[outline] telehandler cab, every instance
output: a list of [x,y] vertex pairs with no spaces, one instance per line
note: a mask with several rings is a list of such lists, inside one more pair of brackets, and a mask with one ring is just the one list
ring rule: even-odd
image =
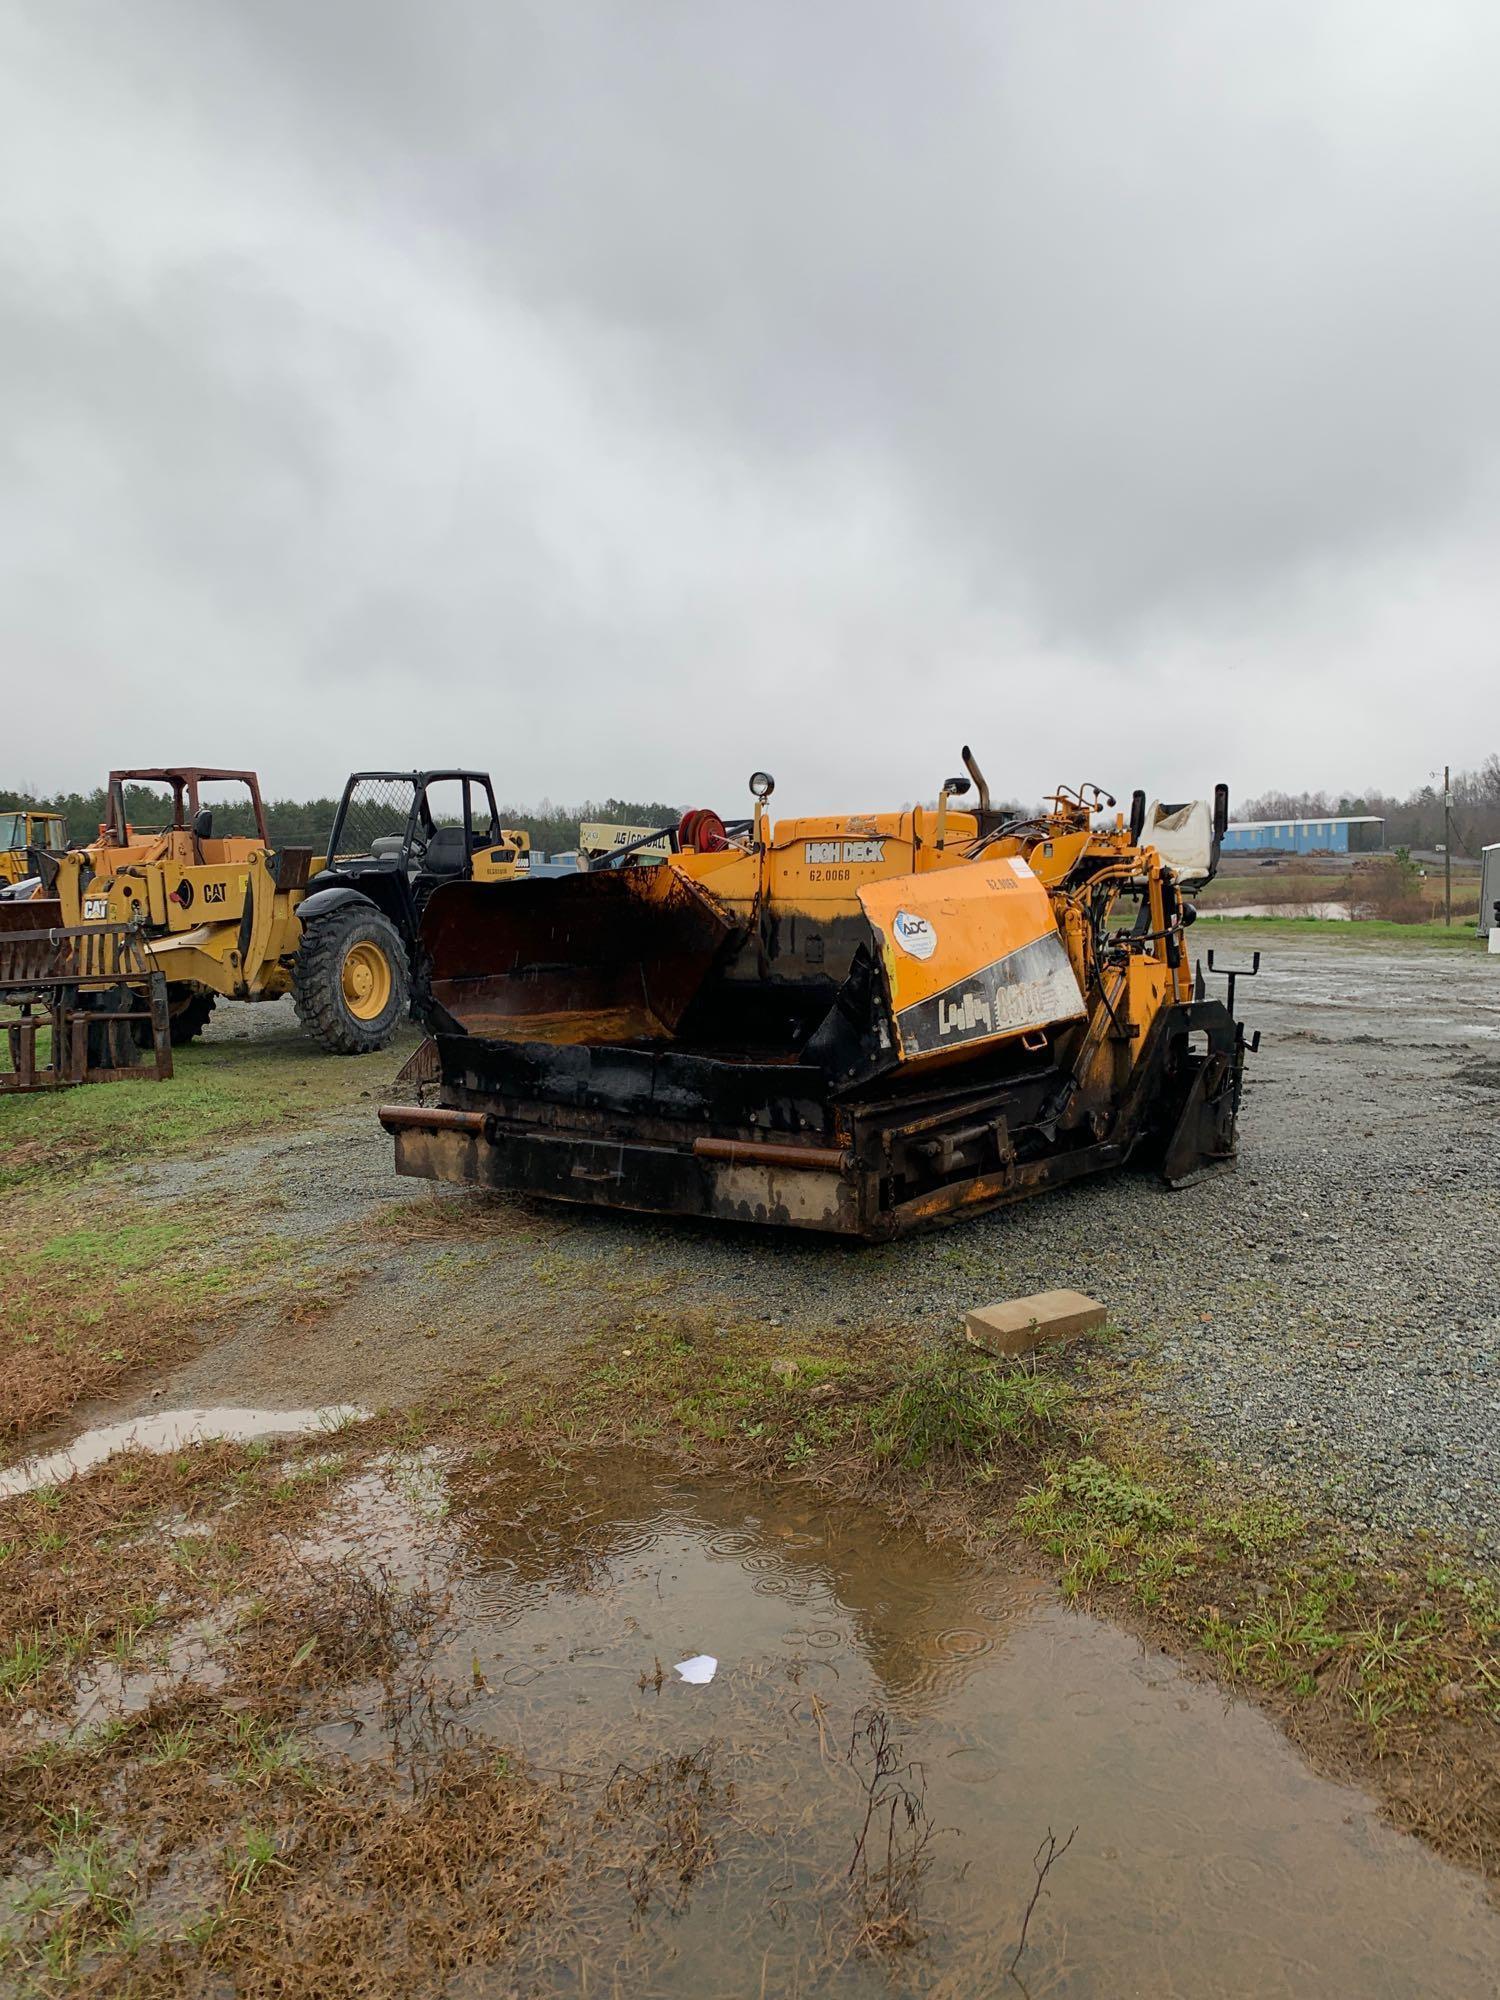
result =
[[334,821],[323,867],[312,880],[299,911],[303,936],[293,988],[300,1018],[325,1046],[342,1046],[337,1037],[360,1033],[356,1024],[390,1025],[371,1048],[389,1039],[409,1004],[411,960],[421,913],[434,888],[451,881],[501,882],[529,867],[530,841],[525,831],[502,829],[489,775],[468,769],[404,772],[358,771],[348,779]]
[[[311,848],[295,845],[272,851],[256,774],[201,766],[111,772],[106,817],[93,846],[46,860],[43,880],[63,926],[136,924],[144,936],[146,953],[166,977],[173,1043],[189,1042],[206,1024],[220,995],[245,1000],[273,999],[291,991],[301,1023],[330,1052],[359,1053],[386,1046],[406,1016],[417,917],[437,880],[501,881],[525,866],[530,854],[526,835],[502,833],[488,777],[468,772],[356,773],[346,784],[321,872],[310,885]],[[205,784],[243,786],[248,796],[248,832],[215,834],[214,809],[200,797]],[[172,792],[169,824],[152,830],[131,824],[126,813],[126,785],[162,785]],[[474,787],[482,787],[489,815],[483,834],[474,828]]]

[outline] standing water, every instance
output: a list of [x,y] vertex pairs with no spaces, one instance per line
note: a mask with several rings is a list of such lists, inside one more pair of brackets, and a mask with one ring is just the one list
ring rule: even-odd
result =
[[[638,1911],[622,1882],[577,1882],[566,1945],[548,1956],[546,1990],[732,2000],[758,1994],[1022,1994],[1092,2000],[1297,1996],[1297,2000],[1474,2000],[1496,1993],[1500,1919],[1480,1882],[1384,1824],[1366,1795],[1318,1777],[1260,1712],[1200,1683],[1117,1628],[1063,1608],[1040,1586],[893,1530],[876,1513],[807,1494],[658,1475],[635,1459],[601,1459],[549,1474],[526,1465],[456,1480],[441,1532],[456,1611],[432,1668],[473,1691],[463,1725],[586,1784],[671,1768],[689,1777],[699,1865]],[[409,1562],[411,1531],[384,1500],[356,1538],[363,1554]],[[689,1685],[673,1668],[700,1654],[718,1661],[711,1681]],[[1026,1921],[1050,1835],[1058,1852]]]

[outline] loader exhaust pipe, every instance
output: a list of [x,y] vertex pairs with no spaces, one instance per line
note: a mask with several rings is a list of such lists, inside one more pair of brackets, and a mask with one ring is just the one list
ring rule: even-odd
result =
[[961,750],[962,761],[974,784],[977,796],[979,828],[981,834],[987,834],[995,830],[1000,818],[992,809],[990,790],[986,779],[970,747],[966,743]]

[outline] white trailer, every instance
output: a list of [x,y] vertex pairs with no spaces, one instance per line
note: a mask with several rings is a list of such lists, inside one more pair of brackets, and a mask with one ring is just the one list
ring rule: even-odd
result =
[[1491,951],[1500,951],[1500,909],[1496,909],[1500,902],[1500,843],[1486,846],[1482,851],[1479,920],[1478,926],[1481,935],[1489,934]]

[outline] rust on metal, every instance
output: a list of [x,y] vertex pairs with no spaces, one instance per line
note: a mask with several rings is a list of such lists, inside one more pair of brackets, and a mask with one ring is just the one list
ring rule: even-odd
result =
[[484,1114],[441,1107],[426,1107],[389,1104],[380,1107],[378,1114],[380,1124],[386,1131],[395,1132],[408,1129],[438,1131],[452,1131],[482,1134],[485,1128]]
[[802,1146],[706,1137],[693,1141],[692,1151],[696,1158],[734,1164],[777,1166],[827,1173],[845,1173],[852,1164],[848,1151],[836,1148]]
[[505,884],[453,883],[434,892],[421,925],[435,1017],[471,1036],[560,1045],[670,1039],[737,926],[702,887],[667,869],[635,868]]
[[622,1209],[811,1229],[875,1239],[974,1213],[1128,1162],[1155,1165],[1172,1185],[1231,1163],[1247,1042],[1228,996],[1210,999],[1189,971],[1184,934],[1194,915],[1175,873],[1093,786],[1061,790],[1041,816],[921,810],[768,823],[758,775],[755,820],[728,827],[707,853],[679,827],[663,860],[494,887],[470,882],[437,888],[423,917],[414,998],[439,1070],[437,1109],[386,1108],[398,1172]]
[[0,998],[8,1068],[0,1072],[0,1093],[36,1092],[94,1082],[151,1077],[161,1081],[172,1075],[169,1011],[165,981],[147,955],[138,929],[132,924],[73,927],[23,928],[15,913],[24,912],[33,926],[38,903],[0,905]]
[[215,767],[181,767],[114,770],[109,773],[107,791],[108,815],[104,831],[108,842],[122,846],[128,844],[127,825],[124,804],[124,787],[128,784],[161,784],[170,788],[173,795],[172,828],[183,831],[200,810],[200,783],[243,783],[248,791],[258,841],[269,848],[269,836],[256,772]]

